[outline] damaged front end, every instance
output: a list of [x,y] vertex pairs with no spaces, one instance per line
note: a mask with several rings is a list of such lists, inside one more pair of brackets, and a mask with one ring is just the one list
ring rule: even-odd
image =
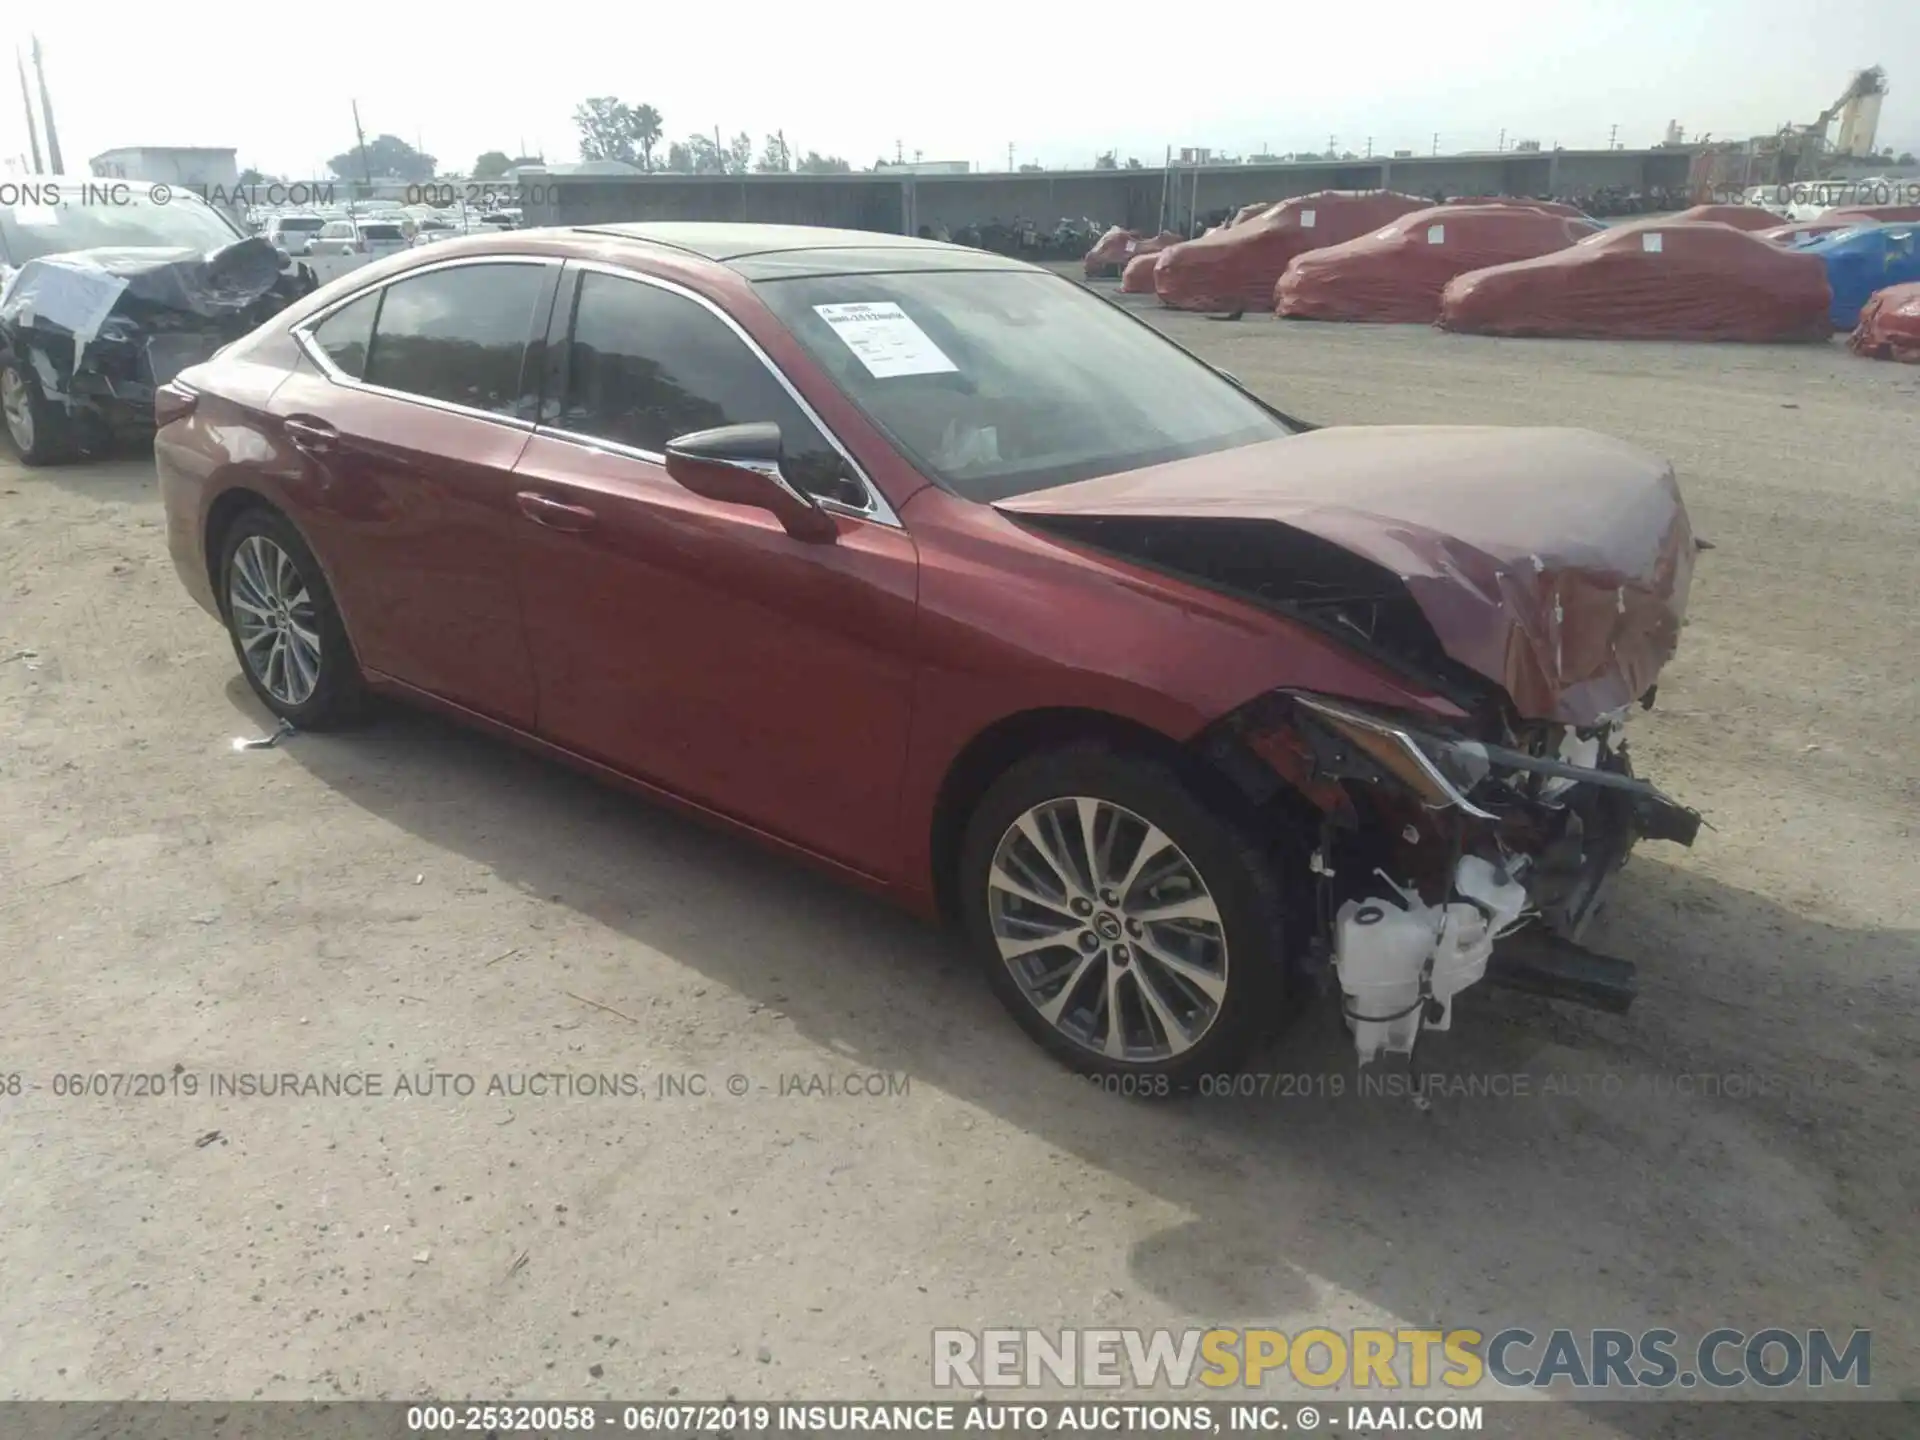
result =
[[1002,501],[1001,509],[1042,534],[1237,598],[1346,649],[1427,701],[1417,713],[1386,713],[1336,695],[1289,688],[1256,699],[1203,737],[1215,760],[1257,785],[1287,785],[1320,812],[1320,838],[1311,862],[1319,901],[1313,953],[1337,975],[1361,1059],[1410,1052],[1422,1028],[1447,1028],[1454,994],[1489,974],[1551,994],[1622,1009],[1632,997],[1632,967],[1582,950],[1579,940],[1632,846],[1642,838],[1692,844],[1700,818],[1631,772],[1623,724],[1636,705],[1651,707],[1660,672],[1676,651],[1699,549],[1670,463],[1632,445],[1583,430],[1395,426],[1331,428]]
[[1321,812],[1320,836],[1311,863],[1317,902],[1312,960],[1332,970],[1361,1061],[1411,1053],[1422,1029],[1449,1029],[1454,995],[1489,976],[1533,990],[1621,1010],[1632,1000],[1632,966],[1584,951],[1580,940],[1633,846],[1642,838],[1692,844],[1701,817],[1633,774],[1624,737],[1625,709],[1586,725],[1521,721],[1492,738],[1367,709],[1335,698],[1286,690],[1266,697],[1229,718],[1216,737],[1242,745]]
[[152,430],[155,391],[187,367],[200,363],[317,287],[317,277],[306,265],[290,265],[267,240],[251,236],[209,253],[153,247],[98,248],[32,258],[7,277],[0,298],[0,363],[10,364],[34,391],[39,414],[57,423],[68,446],[47,449],[102,450],[118,436]]

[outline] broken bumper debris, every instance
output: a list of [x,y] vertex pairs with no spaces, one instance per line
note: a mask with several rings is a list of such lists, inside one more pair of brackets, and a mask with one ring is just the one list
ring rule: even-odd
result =
[[[1284,691],[1254,705],[1232,722],[1240,740],[1322,811],[1321,835],[1311,861],[1320,927],[1314,954],[1333,971],[1359,1058],[1409,1056],[1424,1029],[1448,1030],[1455,995],[1489,976],[1531,990],[1621,1010],[1633,997],[1632,967],[1583,951],[1580,940],[1633,846],[1644,838],[1691,845],[1701,824],[1699,815],[1632,773],[1624,739],[1625,709],[1586,727],[1537,722],[1507,745],[1449,733],[1329,697]],[[1495,943],[1526,931],[1507,946],[1495,964]]]

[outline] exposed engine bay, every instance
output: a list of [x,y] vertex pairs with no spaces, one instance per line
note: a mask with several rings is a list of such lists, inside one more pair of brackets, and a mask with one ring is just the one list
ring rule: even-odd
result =
[[189,366],[205,360],[319,285],[312,269],[289,264],[268,240],[249,236],[212,252],[146,247],[80,250],[32,258],[6,276],[0,292],[0,360],[11,358],[26,373],[55,412],[65,416],[78,448],[96,448],[117,433],[151,428],[154,391]]
[[1528,944],[1505,978],[1531,989],[1620,1010],[1633,999],[1631,966],[1587,953],[1579,944],[1633,846],[1642,838],[1692,844],[1701,818],[1632,773],[1624,737],[1625,713],[1606,716],[1596,726],[1527,725],[1505,745],[1436,730],[1318,696],[1282,692],[1240,712],[1224,728],[1320,809],[1320,833],[1310,864],[1315,897],[1312,960],[1332,967],[1360,1059],[1411,1054],[1421,1030],[1450,1028],[1453,996],[1486,977],[1499,940],[1515,935]]

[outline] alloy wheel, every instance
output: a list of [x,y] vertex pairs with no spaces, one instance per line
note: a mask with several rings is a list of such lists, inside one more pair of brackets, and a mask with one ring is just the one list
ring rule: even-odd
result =
[[288,706],[302,706],[313,694],[320,678],[322,652],[318,621],[308,587],[296,564],[283,549],[264,535],[254,534],[243,540],[234,551],[228,575],[228,606],[241,651],[251,672],[273,698]]
[[1200,1041],[1220,1014],[1229,983],[1226,934],[1214,899],[1191,858],[1159,828],[1130,810],[1099,798],[1072,796],[1044,801],[1017,817],[998,844],[986,877],[993,938],[1020,991],[1048,1023],[1078,1046],[1112,1061],[1147,1064],[1180,1056]]
[[32,451],[35,440],[35,430],[31,396],[24,375],[15,367],[0,369],[0,409],[13,442],[23,454]]

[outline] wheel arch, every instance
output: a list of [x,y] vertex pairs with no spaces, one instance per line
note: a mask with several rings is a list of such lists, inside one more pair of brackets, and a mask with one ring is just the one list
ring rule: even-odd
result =
[[1078,744],[1093,744],[1158,762],[1173,771],[1204,800],[1259,836],[1318,812],[1302,796],[1231,737],[1215,728],[1185,741],[1111,711],[1059,705],[1025,710],[1001,717],[977,733],[955,756],[940,784],[934,806],[929,849],[934,897],[940,915],[951,923],[959,917],[957,871],[967,826],[979,797],[1000,775],[1029,756]]
[[220,562],[227,535],[239,518],[248,511],[258,509],[271,511],[299,530],[291,516],[262,492],[237,484],[221,492],[209,506],[203,524],[203,554],[208,583],[222,618],[226,618],[226,596],[219,572]]

